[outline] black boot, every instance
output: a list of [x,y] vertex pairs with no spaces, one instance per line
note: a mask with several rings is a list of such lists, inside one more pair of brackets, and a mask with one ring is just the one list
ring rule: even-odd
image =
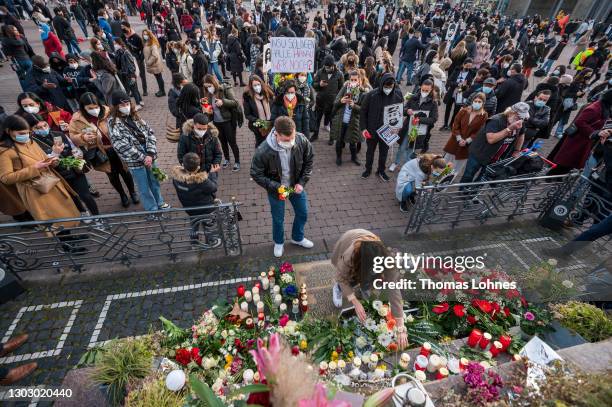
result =
[[129,207],[130,204],[129,199],[125,194],[120,195],[122,206],[125,208]]
[[336,159],[336,164],[339,166],[343,165],[342,164],[342,160],[341,156],[338,155]]
[[138,193],[134,192],[131,192],[130,194],[133,204],[137,204],[140,203],[139,196],[138,198]]

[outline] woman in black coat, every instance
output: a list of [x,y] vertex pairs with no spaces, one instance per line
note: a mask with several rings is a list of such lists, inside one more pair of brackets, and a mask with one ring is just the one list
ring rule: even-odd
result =
[[[234,26],[228,38],[227,43],[227,52],[229,60],[228,63],[229,70],[231,71],[234,82],[234,86],[241,86],[241,87],[245,86],[242,76],[243,69],[245,58],[243,54],[239,39],[238,38],[238,32]],[[239,85],[238,84],[237,78],[239,78]]]
[[288,116],[293,119],[296,125],[296,132],[301,133],[307,138],[310,139],[309,122],[309,117],[306,102],[297,91],[297,86],[293,80],[287,80],[283,87],[283,91],[279,93],[271,107],[271,119],[272,123],[277,117],[284,116]]
[[274,93],[270,86],[265,83],[262,78],[254,74],[250,76],[248,87],[243,96],[243,101],[244,115],[248,122],[248,127],[253,133],[255,137],[255,147],[257,148],[265,139],[271,128],[265,127],[258,127],[254,124],[259,120],[264,120],[269,122],[271,118],[271,109],[274,98]]
[[176,103],[178,115],[177,120],[177,127],[180,128],[183,124],[186,121],[193,118],[197,113],[203,113],[200,101],[200,92],[196,85],[189,83],[182,88]]

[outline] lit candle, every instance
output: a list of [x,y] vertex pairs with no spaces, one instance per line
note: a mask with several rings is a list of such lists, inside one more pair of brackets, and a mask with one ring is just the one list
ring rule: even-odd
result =
[[253,302],[256,303],[260,302],[260,295],[254,293],[253,296]]
[[266,277],[267,279],[267,274],[265,272],[261,272],[260,275],[259,280],[263,285],[263,281]]
[[498,341],[494,341],[490,349],[490,351],[492,355],[492,357],[497,357],[497,356],[502,350],[502,344]]
[[468,346],[473,347],[474,347],[478,344],[481,339],[483,335],[481,331],[477,329],[473,329],[470,334],[467,341]]
[[512,339],[510,335],[507,335],[505,334],[500,336],[499,341],[502,345],[502,351],[506,351],[507,349],[510,345],[512,341]]
[[279,310],[281,314],[283,314],[287,312],[287,304],[283,303],[282,302],[279,306]]
[[307,295],[303,295],[302,297],[301,295],[301,300],[303,301],[307,301],[308,297]]
[[407,353],[402,353],[400,357],[400,361],[401,360],[407,363],[410,361],[410,355]]
[[243,286],[242,284],[237,287],[237,294],[239,297],[243,297],[245,293],[246,290],[244,284]]
[[346,366],[346,362],[343,360],[341,359],[337,361],[337,366],[340,371],[344,370]]
[[370,357],[369,364],[368,362],[368,367],[371,369],[375,369],[377,365],[379,359],[377,355],[375,354],[371,354]]
[[439,369],[436,375],[436,380],[440,380],[445,378],[448,377],[449,371],[445,368],[443,367]]
[[267,277],[263,279],[262,280],[262,287],[264,291],[269,289],[269,285],[270,283],[268,278]]
[[262,301],[259,301],[256,303],[257,309],[258,312],[263,312],[264,308],[264,303]]
[[270,270],[268,273],[268,278],[270,285],[274,285],[275,279],[275,275],[274,270]]
[[252,329],[254,326],[254,320],[251,318],[247,318],[245,322],[247,329]]
[[362,361],[360,357],[356,356],[353,360],[353,366],[357,368],[361,367],[362,363]]
[[324,361],[321,361],[319,365],[319,371],[320,375],[324,375],[327,372],[328,368],[328,363]]
[[328,365],[328,370],[332,373],[336,370],[337,366],[337,363],[334,361],[330,361]]
[[479,342],[479,345],[481,349],[486,349],[490,342],[492,338],[491,334],[485,332]]
[[242,302],[240,306],[242,311],[244,312],[248,312],[249,307],[247,302]]
[[292,313],[297,314],[299,311],[299,301],[298,299],[294,299],[292,303]]
[[419,389],[415,387],[410,389],[407,393],[406,397],[409,405],[412,406],[425,406],[426,401],[426,397],[424,393]]
[[385,370],[384,372],[384,370],[380,368],[376,368],[374,371],[374,377],[379,379],[384,377]]
[[274,303],[277,307],[278,306],[281,304],[282,300],[282,296],[280,294],[276,294],[275,296],[274,294]]
[[424,342],[420,350],[420,354],[426,357],[428,357],[430,353],[431,349],[431,344],[428,342]]
[[253,287],[252,290],[253,295],[258,294],[259,294],[259,286],[257,285]]
[[414,377],[421,382],[425,382],[426,380],[426,374],[423,372],[425,371],[418,370],[414,372]]
[[460,370],[464,370],[467,369],[467,368],[469,361],[467,358],[461,358],[460,361]]
[[428,365],[427,366],[427,370],[432,373],[439,369],[440,365],[440,356],[434,354],[430,356]]
[[263,312],[259,312],[258,315],[258,321],[264,321],[265,319],[265,314]]
[[428,358],[422,355],[417,355],[415,360],[414,367],[416,371],[425,371],[428,365]]
[[301,311],[305,313],[306,311],[307,313],[308,307],[308,302],[306,301],[302,301],[301,304]]
[[512,359],[514,360],[512,361],[519,361],[523,358],[518,354],[514,354]]
[[250,290],[246,290],[248,291],[245,291],[244,297],[247,302],[250,302],[252,299],[252,294]]
[[280,286],[278,285],[274,285],[272,289],[273,294],[279,294],[280,292]]

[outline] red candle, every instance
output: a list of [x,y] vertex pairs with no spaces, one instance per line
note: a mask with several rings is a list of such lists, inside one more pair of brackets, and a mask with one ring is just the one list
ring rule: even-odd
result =
[[506,351],[510,344],[511,344],[512,340],[511,336],[505,334],[500,336],[499,341],[501,343],[502,347],[502,351]]
[[431,349],[431,344],[428,342],[424,342],[422,346],[420,351],[420,355],[427,357],[429,356]]
[[265,316],[263,312],[259,312],[261,313],[258,313],[258,320],[260,321],[264,321],[265,317]]
[[247,328],[250,329],[254,328],[254,322],[252,318],[247,318],[245,322]]
[[448,377],[449,372],[448,372],[447,368],[442,367],[442,368],[439,369],[436,375],[436,380],[440,380],[445,378]]
[[308,302],[306,301],[302,301],[301,304],[301,311],[304,313],[308,311]]
[[502,350],[502,344],[498,341],[494,341],[490,349],[490,351],[493,357],[497,357],[497,356]]
[[420,371],[425,371],[427,367],[428,363],[428,358],[422,355],[418,355],[415,360],[414,366],[415,370]]
[[470,334],[467,341],[468,346],[473,347],[474,347],[478,344],[481,339],[483,335],[481,331],[477,329],[473,329]]
[[460,361],[460,370],[465,370],[467,368],[469,361],[467,358],[461,358]]
[[490,342],[492,338],[491,334],[485,332],[479,342],[479,345],[481,349],[486,349]]
[[242,284],[237,287],[237,294],[239,297],[243,297],[245,293],[246,290],[244,284],[243,286]]

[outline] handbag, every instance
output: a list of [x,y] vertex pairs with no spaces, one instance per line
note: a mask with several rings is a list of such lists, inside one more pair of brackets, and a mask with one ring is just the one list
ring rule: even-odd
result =
[[48,172],[43,172],[40,176],[33,179],[28,182],[30,186],[37,191],[42,194],[47,194],[60,180],[55,174]]
[[85,150],[84,154],[84,158],[92,167],[97,168],[101,167],[109,161],[108,157],[104,151],[98,146],[94,147],[96,148]]
[[166,138],[169,142],[173,143],[177,143],[179,141],[181,133],[181,130],[177,128],[170,124],[170,123],[167,118],[166,125]]

